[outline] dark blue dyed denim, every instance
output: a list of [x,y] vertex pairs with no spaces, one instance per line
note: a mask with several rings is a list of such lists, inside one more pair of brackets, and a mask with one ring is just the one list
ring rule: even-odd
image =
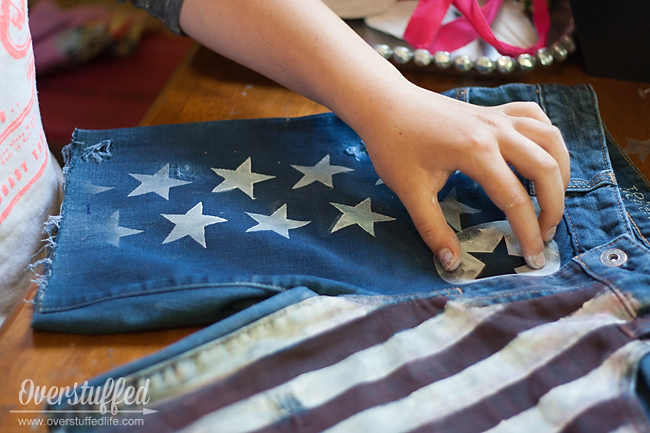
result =
[[[481,105],[494,105],[514,101],[536,101],[561,130],[571,153],[572,169],[564,219],[547,251],[548,266],[540,272],[528,272],[503,221],[504,216],[490,201],[479,186],[461,173],[454,174],[439,195],[439,202],[450,204],[447,220],[460,234],[488,232],[482,248],[465,248],[465,263],[479,263],[480,272],[445,274],[420,238],[399,199],[379,180],[358,136],[332,113],[296,119],[264,119],[161,126],[105,131],[76,131],[68,151],[66,192],[54,250],[37,297],[33,324],[34,328],[70,332],[103,333],[213,323],[270,297],[304,288],[321,295],[434,296],[492,297],[493,302],[528,298],[533,287],[537,296],[574,286],[585,277],[600,279],[631,294],[645,309],[649,277],[646,235],[650,232],[648,186],[617,146],[608,137],[599,118],[595,95],[590,87],[508,85],[494,89],[472,88],[451,91],[447,95]],[[619,248],[628,254],[624,267],[604,266],[599,257],[603,249]],[[238,187],[231,175],[237,171],[261,174]],[[286,225],[270,229],[268,217],[273,215]],[[332,171],[307,171],[313,167],[333,167]],[[367,211],[364,219],[354,220],[360,209]],[[522,179],[533,197],[535,187]],[[186,221],[200,222],[198,226],[187,226]],[[561,263],[566,268],[552,274]]]

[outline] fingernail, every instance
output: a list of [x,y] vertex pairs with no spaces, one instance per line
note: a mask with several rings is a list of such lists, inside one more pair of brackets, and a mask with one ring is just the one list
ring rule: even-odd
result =
[[547,231],[546,234],[544,241],[546,242],[550,242],[554,237],[556,232],[556,227],[554,226]]
[[543,252],[535,256],[528,256],[526,257],[526,261],[529,266],[534,269],[540,269],[544,267],[545,265],[545,258]]
[[438,253],[438,257],[443,267],[447,272],[451,272],[455,270],[460,264],[460,260],[454,257],[450,250],[446,248],[442,248]]

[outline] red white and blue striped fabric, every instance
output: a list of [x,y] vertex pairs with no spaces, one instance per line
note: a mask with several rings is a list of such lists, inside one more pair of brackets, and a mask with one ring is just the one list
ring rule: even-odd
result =
[[611,432],[646,431],[650,428],[633,389],[637,363],[650,349],[645,342],[634,338],[629,330],[634,319],[615,292],[596,286],[503,304],[456,301],[441,297],[415,299],[391,305],[373,304],[373,298],[347,297],[313,297],[286,308],[190,352],[126,379],[135,384],[150,380],[148,409],[158,410],[137,431],[202,433],[207,432],[430,432]]

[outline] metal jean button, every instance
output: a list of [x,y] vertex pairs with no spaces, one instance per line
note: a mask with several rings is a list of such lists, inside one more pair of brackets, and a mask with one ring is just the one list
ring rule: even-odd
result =
[[626,253],[622,250],[615,248],[611,248],[613,249],[608,249],[603,252],[600,257],[601,262],[607,266],[616,267],[620,266],[626,262],[628,257]]

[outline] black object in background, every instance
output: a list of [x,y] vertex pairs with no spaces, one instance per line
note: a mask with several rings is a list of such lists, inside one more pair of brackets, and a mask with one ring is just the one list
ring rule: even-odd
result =
[[621,1],[603,0],[571,0],[570,4],[574,18],[577,37],[588,74],[595,76],[645,82],[650,82],[650,0],[625,0]]

